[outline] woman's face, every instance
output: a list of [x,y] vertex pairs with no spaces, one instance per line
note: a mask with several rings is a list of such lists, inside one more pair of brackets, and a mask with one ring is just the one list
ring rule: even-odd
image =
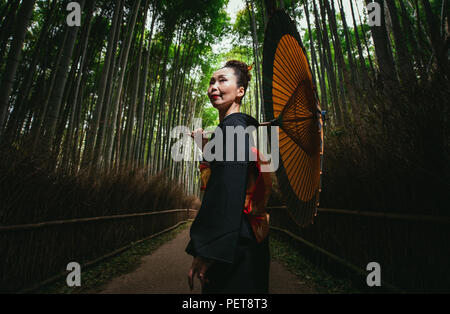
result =
[[239,98],[243,97],[244,93],[244,87],[237,87],[237,79],[232,68],[223,68],[216,71],[211,78],[210,83],[208,90],[208,96],[212,104],[216,109],[221,110],[226,110],[230,107],[233,102],[238,102]]

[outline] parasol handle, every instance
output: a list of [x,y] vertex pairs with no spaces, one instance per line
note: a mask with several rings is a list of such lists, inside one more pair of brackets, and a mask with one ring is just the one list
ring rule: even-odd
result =
[[265,122],[263,122],[259,123],[259,126],[264,126],[279,125],[279,124],[277,119],[275,119]]

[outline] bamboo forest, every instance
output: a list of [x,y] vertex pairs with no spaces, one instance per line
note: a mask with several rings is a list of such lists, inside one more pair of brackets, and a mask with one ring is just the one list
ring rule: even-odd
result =
[[[265,69],[282,65],[268,58],[271,19],[277,11],[287,15],[301,38],[300,45],[308,63],[322,123],[320,185],[314,191],[320,194],[320,203],[314,199],[314,221],[307,226],[297,226],[287,212],[295,212],[280,174],[271,173],[272,189],[266,206],[270,217],[271,259],[279,261],[306,287],[276,288],[293,280],[271,270],[269,293],[450,292],[449,204],[450,172],[449,108],[450,92],[450,2],[446,0],[77,0],[0,0],[0,293],[35,292],[77,293],[110,291],[122,293],[191,293],[185,281],[193,258],[183,251],[189,239],[189,227],[204,200],[198,159],[175,161],[172,155],[177,138],[172,133],[177,126],[214,130],[221,120],[207,93],[213,74],[229,60],[240,60],[250,67],[251,78],[239,110],[261,122],[270,120],[267,82],[273,84]],[[163,250],[169,238],[181,241],[181,249],[164,259],[181,263],[180,267],[168,263],[160,268],[171,273],[180,268],[184,291],[167,279],[147,291],[113,284],[121,266],[130,250],[153,250],[154,242]],[[66,285],[70,261],[82,266],[82,287]],[[369,286],[369,265],[381,265],[381,281]],[[290,172],[280,156],[280,171]],[[149,257],[159,255],[157,251],[145,251]],[[287,58],[285,67],[298,61]],[[200,151],[192,144],[189,152]]]

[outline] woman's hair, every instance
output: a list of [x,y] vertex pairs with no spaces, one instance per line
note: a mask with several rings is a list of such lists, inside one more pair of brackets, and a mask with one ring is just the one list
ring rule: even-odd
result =
[[227,61],[223,68],[227,67],[232,68],[233,68],[235,75],[237,78],[237,86],[240,87],[240,86],[244,87],[244,97],[247,87],[248,87],[248,83],[251,79],[251,74],[249,73],[252,67],[253,66],[249,66],[245,63],[237,60],[231,60]]

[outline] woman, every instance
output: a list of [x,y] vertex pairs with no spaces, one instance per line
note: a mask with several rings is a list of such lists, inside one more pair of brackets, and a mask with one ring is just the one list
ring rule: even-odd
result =
[[[202,288],[202,293],[268,293],[268,284],[270,257],[268,238],[268,218],[263,232],[254,232],[256,224],[244,212],[244,208],[248,210],[249,184],[254,183],[257,163],[249,158],[252,139],[247,133],[245,140],[245,161],[237,161],[236,158],[232,161],[225,160],[226,152],[226,145],[223,146],[224,161],[214,160],[209,163],[210,174],[201,207],[190,229],[190,235],[191,239],[185,251],[195,257],[188,275],[189,287],[193,290],[193,278],[197,275],[201,282]],[[231,60],[213,74],[208,90],[208,95],[212,104],[219,112],[220,122],[218,126],[223,132],[223,143],[226,142],[228,126],[241,126],[245,129],[249,126],[258,126],[258,122],[253,117],[240,112],[241,101],[244,96],[251,77],[249,73],[250,68],[245,63],[235,60]],[[236,155],[238,141],[234,139],[234,151]],[[193,132],[193,137],[196,132],[202,132],[201,128]]]

